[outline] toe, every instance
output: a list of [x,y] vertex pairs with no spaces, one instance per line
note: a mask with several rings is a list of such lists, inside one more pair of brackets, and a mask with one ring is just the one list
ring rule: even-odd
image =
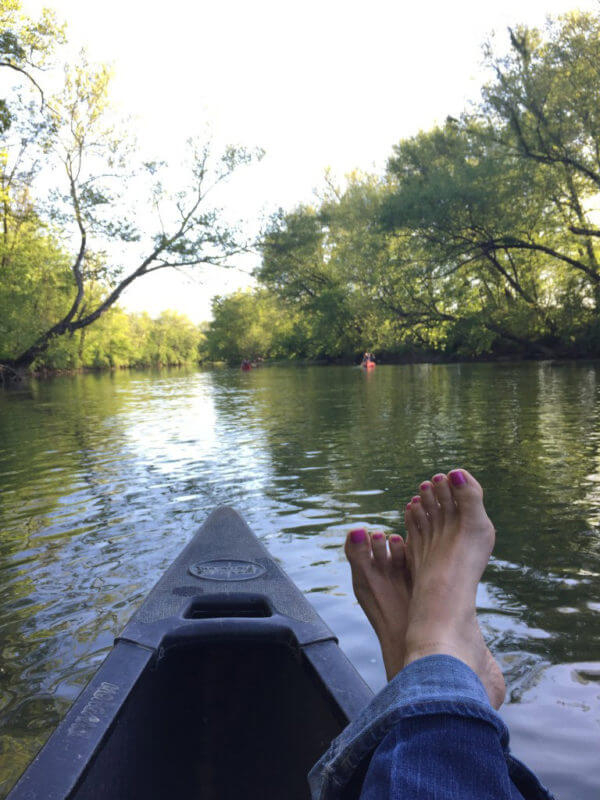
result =
[[352,568],[365,566],[371,562],[371,540],[367,532],[364,528],[350,530],[346,538],[345,549],[346,556]]
[[385,534],[381,532],[376,532],[371,535],[371,542],[374,561],[376,566],[383,567],[386,563],[388,559],[388,555]]
[[401,536],[397,534],[392,534],[389,538],[388,542],[391,556],[391,562],[393,569],[403,570],[406,564],[405,549],[405,545]]
[[474,477],[464,468],[455,469],[448,473],[448,485],[454,501],[458,510],[461,515],[480,514],[484,512],[483,503],[483,491],[480,485]]
[[440,473],[433,476],[433,483],[435,496],[445,520],[449,520],[456,515],[456,507],[453,496],[447,476]]
[[420,491],[421,503],[426,513],[435,524],[436,519],[439,515],[439,505],[435,496],[433,484],[429,481],[425,481],[420,486]]
[[412,514],[416,524],[421,532],[426,534],[430,532],[431,528],[431,522],[427,515],[422,503],[420,496],[416,495],[411,499],[410,508],[410,513]]
[[411,509],[411,503],[408,503],[405,510],[404,519],[407,532],[407,544],[411,537],[416,537],[419,535],[419,531]]
[[460,495],[466,496],[467,492],[471,495],[482,497],[483,493],[482,487],[474,477],[465,468],[458,468],[449,472],[447,476],[450,484],[450,488],[456,502]]

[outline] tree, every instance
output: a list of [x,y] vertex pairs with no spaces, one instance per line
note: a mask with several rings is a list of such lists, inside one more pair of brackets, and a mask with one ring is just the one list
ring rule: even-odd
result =
[[68,258],[47,231],[39,224],[39,220],[26,209],[20,213],[19,205],[11,204],[11,213],[5,212],[0,229],[0,362],[7,362],[14,353],[22,351],[58,318],[66,313],[69,304],[70,274]]
[[276,217],[262,244],[263,263],[257,278],[280,298],[302,312],[311,335],[320,330],[325,355],[338,355],[360,345],[396,350],[405,346],[465,355],[502,352],[548,356],[572,353],[578,344],[595,353],[600,345],[600,268],[599,263],[600,227],[595,223],[600,174],[600,16],[576,12],[549,22],[544,32],[521,27],[511,31],[511,52],[497,59],[488,47],[487,60],[496,77],[485,87],[479,106],[439,127],[400,142],[394,149],[385,177],[349,176],[344,192],[330,184],[319,208],[304,208]]
[[336,272],[335,265],[331,263],[327,226],[319,212],[307,206],[302,206],[289,213],[281,211],[274,215],[261,244],[263,262],[256,274],[260,282],[271,292],[277,296],[287,314],[303,316],[308,323],[305,332],[304,354],[314,357],[339,354],[347,318],[340,312],[344,302],[345,289]]
[[381,265],[386,243],[372,228],[373,214],[382,190],[378,179],[356,173],[347,177],[348,186],[344,192],[329,182],[318,209],[302,206],[289,213],[280,212],[274,216],[261,244],[263,262],[256,274],[259,280],[283,302],[288,314],[303,315],[306,340],[304,354],[314,358],[354,356],[358,351],[376,346],[380,337],[381,317],[373,300],[374,283],[371,279]]
[[448,121],[445,127],[421,134],[396,146],[388,168],[397,185],[382,206],[381,217],[384,226],[402,238],[405,255],[420,259],[438,286],[437,301],[422,297],[423,312],[429,311],[430,321],[455,319],[469,310],[477,315],[480,326],[502,338],[544,350],[535,340],[556,335],[557,324],[552,299],[543,291],[542,273],[549,263],[560,270],[561,260],[542,259],[534,244],[543,240],[548,251],[555,246],[560,235],[553,210],[547,201],[546,186],[534,165],[524,165],[512,154],[485,140],[480,130],[471,125],[467,128]]
[[553,20],[549,20],[543,32],[522,26],[510,31],[511,50],[505,57],[496,57],[488,47],[487,60],[497,77],[483,89],[483,100],[479,114],[489,139],[496,142],[508,153],[514,154],[522,165],[534,164],[544,177],[548,200],[552,203],[556,221],[562,228],[563,241],[557,248],[539,240],[521,244],[556,260],[560,260],[578,273],[583,283],[588,286],[595,311],[600,310],[600,266],[598,260],[600,229],[593,221],[591,202],[600,188],[600,17],[589,13],[573,12]]
[[[109,102],[110,71],[106,66],[92,67],[82,53],[80,64],[66,68],[63,90],[40,108],[27,110],[35,116],[27,146],[32,148],[41,138],[44,170],[60,167],[64,177],[63,188],[49,198],[47,220],[63,234],[66,250],[72,250],[70,269],[70,301],[67,308],[23,349],[4,362],[14,370],[25,370],[60,336],[73,334],[89,326],[115,304],[127,286],[143,276],[162,269],[179,269],[204,265],[228,266],[233,256],[247,249],[238,232],[223,224],[221,211],[211,200],[213,190],[228,179],[237,168],[261,157],[263,152],[230,146],[219,156],[212,155],[210,144],[189,141],[187,184],[168,190],[169,179],[164,161],[131,165],[135,160],[133,142],[113,124]],[[155,228],[146,223],[139,197],[149,197]],[[105,288],[102,298],[92,297],[90,289],[101,283]],[[38,215],[44,214],[43,204],[39,203]]]
[[213,297],[213,319],[209,324],[206,334],[206,350],[209,360],[237,363],[244,359],[273,358],[298,354],[292,349],[297,320],[284,309],[276,297],[263,289],[254,291],[238,291],[226,297]]
[[[21,12],[20,0],[0,0],[0,67],[13,71],[37,89],[40,101],[44,104],[44,93],[36,77],[40,70],[46,68],[57,44],[64,43],[64,26],[59,26],[52,11],[44,9],[38,21],[33,21]],[[0,98],[0,135],[11,126],[12,116],[6,99]]]
[[194,363],[198,361],[198,349],[200,342],[200,332],[197,326],[193,325],[185,316],[172,311],[165,311],[151,325],[148,338],[148,346],[150,353],[151,363],[158,366],[179,364]]

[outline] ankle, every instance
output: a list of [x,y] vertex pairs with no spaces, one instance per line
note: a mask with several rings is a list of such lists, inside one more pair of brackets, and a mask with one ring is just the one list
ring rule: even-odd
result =
[[406,665],[405,653],[402,651],[398,651],[390,653],[382,650],[385,671],[388,682],[392,680]]
[[408,643],[405,653],[404,667],[415,661],[433,655],[448,655],[464,661],[464,654],[461,654],[460,649],[451,643],[438,640],[423,640],[418,642]]

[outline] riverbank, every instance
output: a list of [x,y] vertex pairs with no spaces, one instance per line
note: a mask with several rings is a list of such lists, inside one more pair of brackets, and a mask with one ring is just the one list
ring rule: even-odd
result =
[[[449,355],[430,353],[412,353],[399,355],[389,354],[377,357],[376,363],[380,366],[391,365],[430,364],[434,365],[453,364],[470,364],[485,363],[512,364],[536,362],[557,366],[573,363],[599,363],[600,356],[587,355],[549,358],[541,355],[496,355],[484,354],[476,356]],[[207,368],[213,369],[238,368],[239,362],[213,361],[186,362],[170,364],[126,365],[107,367],[82,367],[71,369],[51,369],[45,367],[17,373],[7,370],[0,365],[0,386],[20,384],[30,379],[44,380],[64,376],[129,372],[150,373],[156,371]],[[340,366],[359,366],[361,359],[359,355],[354,359],[345,358],[299,359],[266,359],[253,369],[276,367],[317,367]]]
[[0,386],[10,384],[22,383],[28,379],[47,379],[62,376],[69,376],[91,374],[107,374],[121,372],[146,372],[167,369],[195,369],[200,366],[200,362],[179,362],[181,363],[166,364],[128,365],[91,367],[87,366],[72,368],[50,368],[44,367],[18,371],[0,364]]

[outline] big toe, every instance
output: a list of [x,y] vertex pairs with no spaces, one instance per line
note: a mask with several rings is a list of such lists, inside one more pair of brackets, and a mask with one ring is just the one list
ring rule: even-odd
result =
[[448,484],[460,518],[477,524],[478,529],[482,527],[494,529],[487,515],[483,502],[483,489],[477,480],[465,468],[458,468],[448,473]]
[[448,473],[448,486],[458,510],[463,512],[479,508],[483,509],[483,491],[481,486],[475,478],[464,468],[459,468],[453,470]]

